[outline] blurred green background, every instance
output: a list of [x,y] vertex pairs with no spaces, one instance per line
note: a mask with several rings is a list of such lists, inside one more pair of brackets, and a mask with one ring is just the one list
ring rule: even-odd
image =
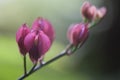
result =
[[[49,60],[63,50],[68,43],[69,43],[66,37],[66,33],[69,26],[72,24],[82,21],[80,13],[80,7],[85,0],[0,0],[0,80],[15,80],[19,78],[23,73],[23,66],[22,57],[19,52],[15,39],[15,35],[17,30],[23,23],[27,23],[30,27],[35,18],[39,17],[43,17],[48,19],[53,25],[56,31],[56,39],[52,46],[52,47],[48,53],[45,58],[45,61]],[[117,72],[113,72],[109,70],[114,70],[114,67],[109,68],[109,58],[106,57],[109,56],[103,53],[107,53],[105,49],[107,48],[105,48],[107,44],[108,33],[111,28],[112,23],[114,18],[113,11],[114,6],[112,2],[109,0],[87,0],[99,7],[100,6],[105,6],[108,8],[108,12],[104,20],[96,27],[90,30],[90,35],[87,41],[81,49],[79,50],[74,54],[70,56],[66,56],[58,60],[43,68],[27,78],[24,80],[119,80],[120,70],[118,65],[114,65],[118,67]],[[28,56],[27,61],[28,61],[27,65],[29,70],[31,68],[32,64]],[[114,63],[110,63],[111,64],[115,63],[113,62]]]

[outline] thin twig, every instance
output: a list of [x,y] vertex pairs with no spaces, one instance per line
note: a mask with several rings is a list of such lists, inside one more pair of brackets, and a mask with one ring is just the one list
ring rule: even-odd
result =
[[25,76],[27,72],[26,63],[26,54],[23,58],[24,66],[24,74]]
[[29,74],[34,70],[37,64],[36,62],[28,73]]
[[91,26],[87,28],[91,29],[93,27],[94,27],[100,23],[101,23],[101,22],[105,17],[102,18],[97,20],[92,23],[92,25],[89,25]]

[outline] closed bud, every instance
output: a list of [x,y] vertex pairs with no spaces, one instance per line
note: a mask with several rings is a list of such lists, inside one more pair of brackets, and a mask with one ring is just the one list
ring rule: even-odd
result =
[[20,52],[22,55],[26,55],[27,51],[24,44],[24,40],[26,36],[30,31],[30,30],[27,26],[26,24],[23,24],[18,30],[16,34],[16,41],[18,45]]
[[95,6],[90,4],[90,3],[86,1],[87,2],[84,2],[81,8],[81,12],[84,18],[90,21],[93,20],[96,14],[96,7]]
[[95,20],[103,18],[105,16],[106,12],[107,11],[105,7],[97,8],[97,7],[93,5],[88,2],[84,2],[82,7],[81,8],[81,12],[84,19],[85,17],[85,20],[91,22],[91,21],[95,21]]
[[87,13],[86,13],[89,8],[90,6],[91,8],[91,4],[90,3],[86,1],[87,2],[84,2],[81,8],[81,12],[83,16],[87,16]]
[[88,9],[87,14],[89,14],[85,17],[90,20],[90,21],[95,19],[96,13],[97,10],[95,6],[92,6]]
[[76,24],[71,26],[68,30],[67,35],[70,42],[72,44],[75,46],[77,46],[82,42],[83,42],[87,39],[88,33],[88,29],[86,24],[82,23],[78,24]]
[[27,35],[24,41],[24,43],[26,48],[29,53],[30,58],[33,63],[37,63],[38,61],[42,60],[45,54],[49,49],[51,47],[51,43],[50,40],[46,34],[42,31],[35,30],[33,31]]
[[35,30],[42,30],[49,38],[51,42],[52,43],[54,39],[55,35],[55,32],[53,28],[51,23],[47,20],[41,17],[39,17],[33,22],[32,27],[32,29]]
[[103,8],[98,9],[96,13],[96,19],[100,19],[104,17],[105,16],[107,11],[105,7],[101,7]]

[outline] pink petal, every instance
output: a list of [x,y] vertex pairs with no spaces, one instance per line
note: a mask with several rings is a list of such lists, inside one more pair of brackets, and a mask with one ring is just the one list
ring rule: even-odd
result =
[[[38,31],[38,32],[34,31],[36,34],[33,40],[31,41],[31,43],[34,43],[32,45],[27,45],[32,47],[29,48],[29,56],[30,56],[30,58],[33,63],[35,63],[43,59],[43,57],[47,51],[48,51],[51,45],[51,43],[47,35],[43,31]],[[29,38],[30,40],[31,38]],[[28,42],[28,41],[27,41]],[[28,44],[28,43],[27,43]]]
[[87,1],[85,2],[84,2],[81,8],[81,12],[84,17],[85,17],[89,14],[87,12],[89,8],[90,6],[91,8],[91,4]]
[[87,17],[89,20],[93,20],[95,18],[97,9],[96,8],[94,5],[90,7],[87,12],[88,13]]
[[88,33],[88,29],[86,24],[82,23],[78,24],[76,24],[71,27],[68,29],[68,33],[66,34],[68,34],[68,38],[70,42],[76,46],[80,43],[84,41]]
[[82,38],[84,33],[85,25],[79,24],[78,26],[77,24],[73,30],[72,35],[73,42],[75,45],[79,44],[80,41],[81,43]]
[[41,20],[40,22],[41,18],[42,17],[37,17],[39,18],[35,19],[32,25],[32,29],[35,30],[40,30],[41,24]]
[[30,50],[34,43],[34,41],[36,34],[35,32],[32,32],[28,34],[25,38],[24,43],[25,47],[27,50],[28,52]]
[[107,11],[105,7],[101,7],[103,8],[98,9],[96,15],[97,18],[100,19],[104,17]]
[[30,31],[30,30],[27,26],[26,24],[23,24],[18,30],[16,34],[16,41],[17,43],[21,54],[24,55],[28,52],[27,51],[24,44],[24,40],[26,36]]
[[38,30],[42,30],[50,39],[51,43],[53,42],[55,36],[55,32],[50,22],[47,20],[40,17],[39,17],[33,22],[32,29]]
[[38,44],[36,45],[37,44],[33,44],[33,45],[29,51],[29,56],[32,62],[35,63],[39,61],[37,60],[41,57],[41,53],[40,55],[38,49]]
[[73,32],[73,31],[75,27],[79,25],[80,24],[74,24],[76,25],[72,24],[69,28],[67,32],[68,41],[69,39],[72,44],[73,42],[73,37],[72,39],[73,35],[72,36]]
[[25,37],[30,31],[30,30],[26,24],[23,24],[18,30],[16,33],[16,41],[18,42],[21,37]]
[[[41,56],[42,58],[43,54],[44,56],[46,52],[50,49],[51,45],[51,43],[47,35],[45,34],[43,34],[45,33],[41,31],[39,34],[39,40],[38,47],[39,53]],[[41,60],[41,58],[38,59]]]

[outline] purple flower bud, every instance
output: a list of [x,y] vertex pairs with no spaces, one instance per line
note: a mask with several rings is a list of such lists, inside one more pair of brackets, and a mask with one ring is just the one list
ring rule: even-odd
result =
[[26,24],[23,24],[18,30],[16,34],[16,41],[18,45],[20,52],[22,55],[26,55],[27,51],[24,44],[24,40],[26,36],[30,31],[30,30],[27,26]]
[[88,35],[88,29],[86,24],[82,23],[78,24],[76,24],[71,26],[68,30],[68,31],[67,35],[69,40],[72,44],[76,46],[80,44],[80,43],[85,41]]
[[51,24],[48,20],[47,20],[43,18],[39,17],[33,22],[32,27],[32,29],[35,30],[42,30],[49,38],[51,42],[52,43],[54,39],[55,35],[55,32]]
[[45,54],[49,49],[51,47],[51,43],[49,38],[48,37],[44,32],[39,30],[40,31],[37,30],[35,30],[33,31],[26,36],[24,42],[26,48],[29,53],[30,58],[33,63],[37,63],[38,61],[42,60]]

